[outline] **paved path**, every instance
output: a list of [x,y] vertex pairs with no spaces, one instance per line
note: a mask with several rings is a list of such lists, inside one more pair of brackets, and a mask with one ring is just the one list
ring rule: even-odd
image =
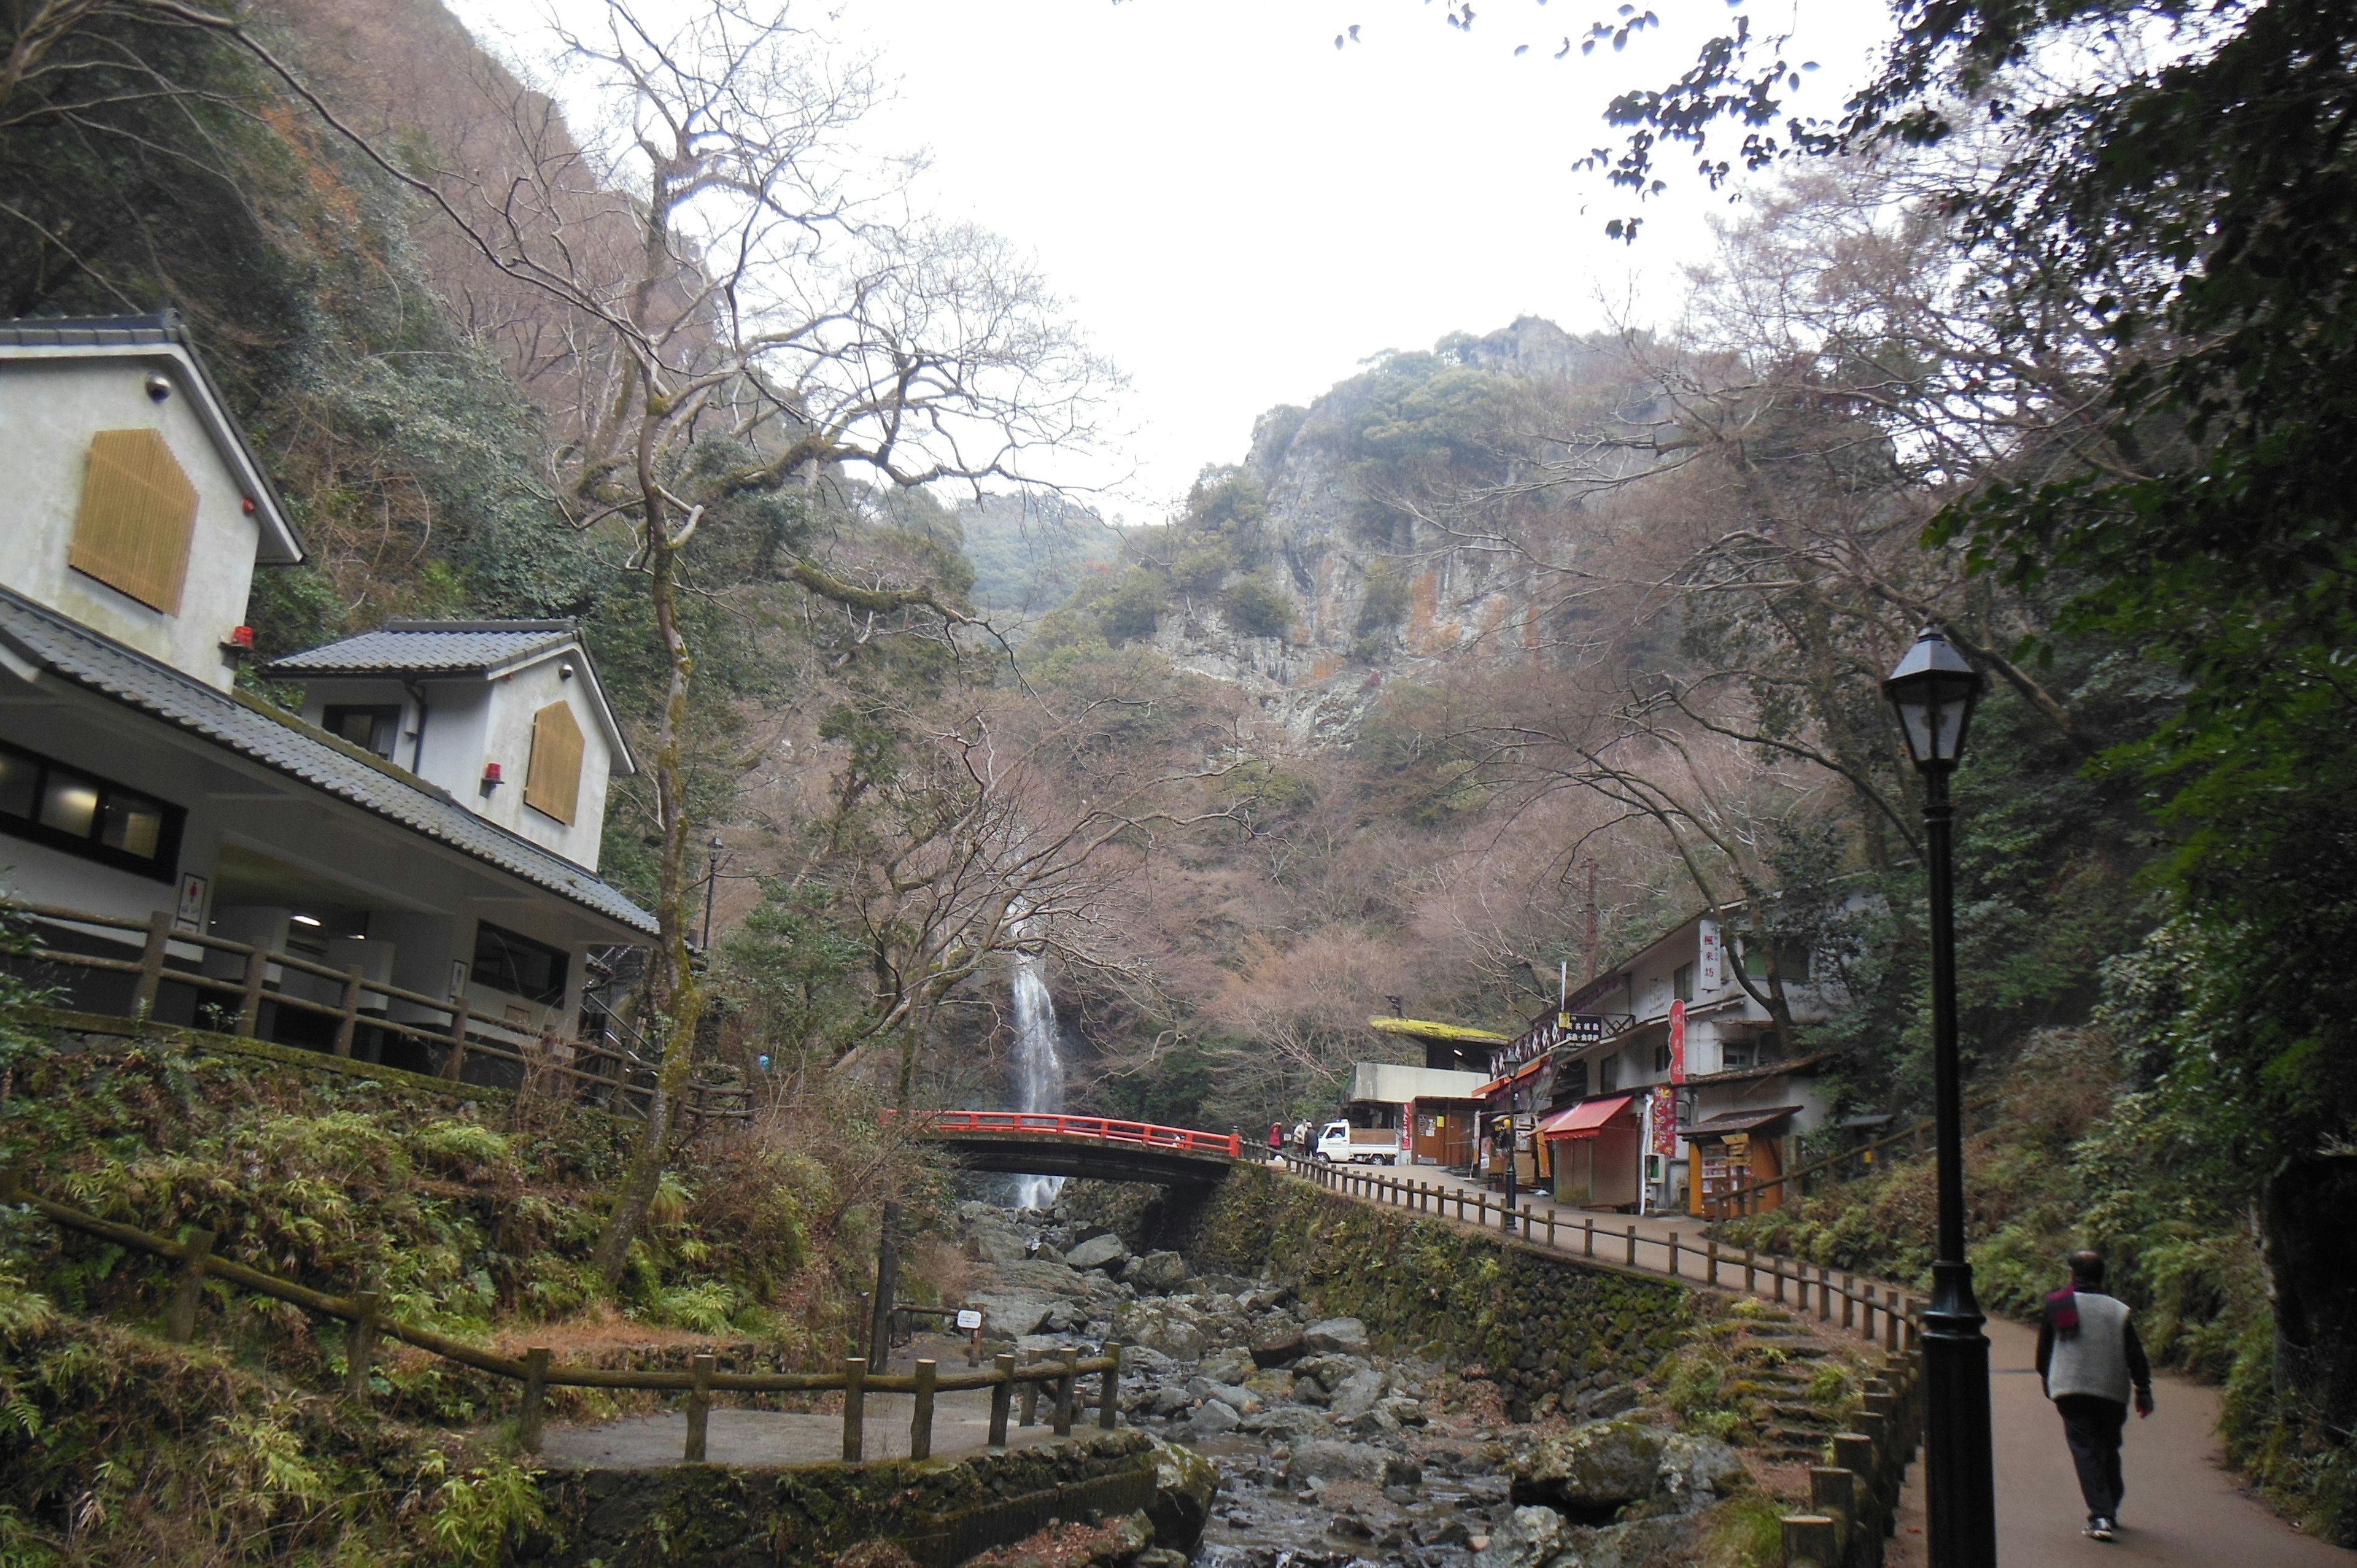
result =
[[[813,1414],[730,1408],[728,1392],[716,1391],[707,1420],[706,1459],[712,1463],[753,1466],[774,1466],[840,1461],[843,1449],[843,1415]],[[597,1468],[637,1469],[682,1464],[686,1430],[684,1414],[674,1411],[590,1425],[550,1424],[544,1434],[544,1458]],[[991,1393],[986,1390],[942,1391],[936,1397],[931,1453],[939,1458],[986,1450]],[[863,1456],[868,1460],[908,1457],[915,1398],[909,1394],[870,1392],[863,1399]],[[933,1358],[944,1371],[964,1369],[964,1342],[927,1334],[895,1350],[888,1371],[905,1376],[920,1355]],[[1043,1389],[1034,1426],[1020,1426],[1020,1396],[1010,1412],[1009,1446],[1017,1447],[1052,1441],[1052,1400]],[[1098,1380],[1092,1373],[1081,1380],[1075,1432],[1095,1430]]]
[[[2149,1420],[2130,1420],[2124,1456],[2126,1530],[2110,1544],[2080,1536],[2085,1516],[2058,1417],[2040,1391],[2035,1370],[2035,1330],[1998,1319],[1989,1324],[2000,1561],[2007,1568],[2108,1563],[2183,1568],[2357,1568],[2357,1553],[2322,1543],[2289,1527],[2223,1467],[2217,1434],[2221,1391],[2165,1372],[2157,1379],[2157,1412]],[[1639,1265],[1659,1272],[1666,1265],[1671,1235],[1690,1247],[1703,1228],[1694,1216],[1592,1215],[1540,1196],[1527,1200],[1541,1220],[1555,1211],[1558,1247],[1579,1250],[1581,1219],[1596,1219],[1598,1257],[1623,1262],[1628,1227],[1637,1229]],[[1896,1538],[1886,1568],[1923,1568],[1922,1465],[1910,1468]],[[1433,1166],[1361,1167],[1450,1191],[1479,1191],[1480,1186]],[[1691,1278],[1701,1271],[1689,1254],[1681,1271]]]
[[[2357,1555],[2302,1535],[2247,1492],[2239,1479],[2223,1467],[2216,1434],[2220,1391],[2167,1372],[2156,1376],[2156,1413],[2147,1421],[2130,1417],[2124,1453],[2126,1528],[2112,1544],[2080,1536],[2085,1516],[2058,1417],[2041,1393],[2035,1369],[2035,1330],[2008,1321],[1993,1320],[1987,1328],[1992,1344],[1992,1397],[2000,1561],[2007,1568],[2047,1568],[2048,1564],[2111,1563],[2175,1568],[2353,1568]],[[1922,1465],[1910,1469],[1896,1543],[1886,1568],[1922,1568]]]

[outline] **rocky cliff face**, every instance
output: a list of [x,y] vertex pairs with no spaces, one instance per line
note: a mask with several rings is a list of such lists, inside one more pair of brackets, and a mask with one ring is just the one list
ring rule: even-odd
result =
[[[1637,433],[1662,415],[1617,339],[1573,337],[1544,319],[1526,317],[1482,338],[1452,338],[1431,355],[1402,356],[1337,386],[1307,408],[1277,407],[1258,420],[1244,469],[1265,495],[1273,557],[1267,575],[1291,608],[1291,625],[1281,636],[1248,633],[1217,594],[1175,592],[1150,640],[1178,669],[1237,684],[1297,743],[1347,743],[1386,682],[1427,677],[1458,660],[1507,662],[1540,656],[1550,573],[1523,553],[1464,535],[1462,519],[1436,522],[1486,489],[1534,476],[1548,454],[1568,451],[1559,438],[1577,429]],[[1578,532],[1577,503],[1566,494],[1497,502],[1491,521],[1547,536],[1558,564]]]

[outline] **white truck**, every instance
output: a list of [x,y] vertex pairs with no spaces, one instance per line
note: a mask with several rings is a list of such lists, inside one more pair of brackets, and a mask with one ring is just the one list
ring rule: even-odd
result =
[[1317,1140],[1316,1151],[1318,1157],[1330,1163],[1379,1163],[1394,1165],[1397,1162],[1400,1134],[1397,1129],[1357,1127],[1340,1120],[1327,1123]]

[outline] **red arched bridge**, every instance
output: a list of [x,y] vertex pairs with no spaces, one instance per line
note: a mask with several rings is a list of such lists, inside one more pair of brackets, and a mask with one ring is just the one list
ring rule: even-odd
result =
[[1236,1133],[1220,1133],[1103,1118],[1045,1112],[941,1110],[916,1117],[917,1135],[942,1144],[960,1163],[972,1169],[1011,1174],[1070,1176],[1173,1185],[1214,1182],[1243,1155],[1243,1141]]

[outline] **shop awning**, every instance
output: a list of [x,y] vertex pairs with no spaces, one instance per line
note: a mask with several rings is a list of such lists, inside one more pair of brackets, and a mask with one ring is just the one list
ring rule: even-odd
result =
[[1536,1132],[1544,1140],[1597,1136],[1605,1124],[1630,1105],[1633,1097],[1625,1095],[1583,1101],[1550,1117],[1539,1124]]
[[1493,1079],[1474,1091],[1476,1097],[1484,1100],[1530,1078],[1545,1067],[1551,1058],[1549,1055],[1543,1053],[1511,1074]]
[[1803,1108],[1796,1105],[1722,1113],[1693,1125],[1682,1134],[1690,1141],[1724,1136],[1732,1133],[1747,1133],[1792,1114]]

